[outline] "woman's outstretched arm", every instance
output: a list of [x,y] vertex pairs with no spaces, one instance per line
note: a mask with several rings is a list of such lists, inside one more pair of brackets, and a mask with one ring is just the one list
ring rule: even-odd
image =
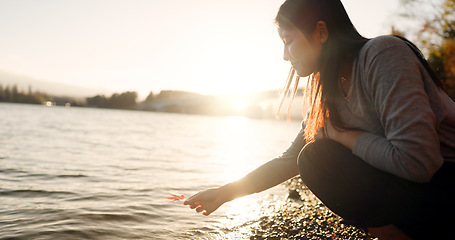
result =
[[262,191],[277,185],[299,174],[297,163],[297,158],[304,145],[302,130],[288,149],[280,156],[264,164],[242,178],[236,181],[227,184],[217,188],[207,189],[196,194],[187,199],[183,204],[187,205],[206,216],[208,215],[217,209],[223,204],[237,198]]

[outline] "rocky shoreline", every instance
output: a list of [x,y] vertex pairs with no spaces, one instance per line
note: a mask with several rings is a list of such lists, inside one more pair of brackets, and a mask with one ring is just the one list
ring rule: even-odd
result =
[[362,230],[353,226],[344,224],[341,218],[332,212],[307,189],[301,181],[300,176],[290,180],[285,183],[289,190],[289,199],[283,208],[277,211],[271,216],[265,216],[261,218],[256,226],[252,228],[250,240],[274,239],[329,239],[376,239]]

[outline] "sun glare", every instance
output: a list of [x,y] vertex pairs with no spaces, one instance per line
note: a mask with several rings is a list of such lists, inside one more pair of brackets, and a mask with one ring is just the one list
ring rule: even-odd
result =
[[239,99],[238,100],[234,99],[235,100],[231,100],[231,102],[236,111],[240,111],[239,112],[243,111],[249,106],[249,102],[245,100]]
[[248,90],[254,89],[255,82],[247,80],[251,77],[252,73],[250,69],[239,61],[239,57],[233,54],[237,51],[220,45],[216,47],[211,51],[206,53],[206,55],[200,57],[198,62],[195,66],[189,77],[190,82],[195,83],[198,87],[196,91],[208,94],[229,94],[242,93]]
[[[205,94],[242,94],[267,90],[277,89],[281,86],[290,65],[281,59],[281,46],[278,35],[273,32],[273,28],[271,25],[270,38],[263,41],[256,42],[259,37],[254,31],[237,33],[243,37],[227,35],[221,35],[213,38],[197,56],[194,56],[187,78],[190,87],[193,91]],[[270,43],[272,37],[276,44]]]
[[221,182],[228,182],[236,180],[240,178],[253,168],[253,164],[250,159],[251,151],[248,146],[251,144],[250,137],[249,137],[251,133],[248,127],[251,122],[247,117],[234,116],[232,117],[226,117],[220,133],[219,141],[217,143],[217,147],[213,149],[217,154],[220,165],[223,169],[218,177]]

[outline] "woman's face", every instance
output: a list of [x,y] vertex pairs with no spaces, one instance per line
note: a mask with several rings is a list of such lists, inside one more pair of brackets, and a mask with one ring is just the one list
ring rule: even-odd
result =
[[322,49],[322,45],[325,41],[321,36],[320,32],[317,26],[313,33],[308,35],[304,35],[300,30],[294,29],[278,28],[278,32],[284,44],[284,51],[283,56],[284,60],[289,61],[296,72],[300,77],[305,77],[315,72],[317,65],[318,59]]

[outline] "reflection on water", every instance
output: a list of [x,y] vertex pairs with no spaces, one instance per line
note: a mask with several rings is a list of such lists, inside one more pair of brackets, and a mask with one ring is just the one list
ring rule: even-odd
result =
[[239,239],[248,235],[248,227],[252,225],[271,208],[285,198],[285,188],[280,186],[263,193],[236,200],[223,206],[209,217],[202,216],[178,202],[170,202],[163,198],[173,194],[183,194],[187,197],[205,188],[217,186],[242,176],[260,164],[281,153],[289,144],[299,129],[299,122],[288,123],[271,120],[253,120],[245,118],[214,117],[115,110],[40,106],[2,103],[0,109],[2,116],[0,120],[0,217],[0,238],[45,239],[226,239]]

